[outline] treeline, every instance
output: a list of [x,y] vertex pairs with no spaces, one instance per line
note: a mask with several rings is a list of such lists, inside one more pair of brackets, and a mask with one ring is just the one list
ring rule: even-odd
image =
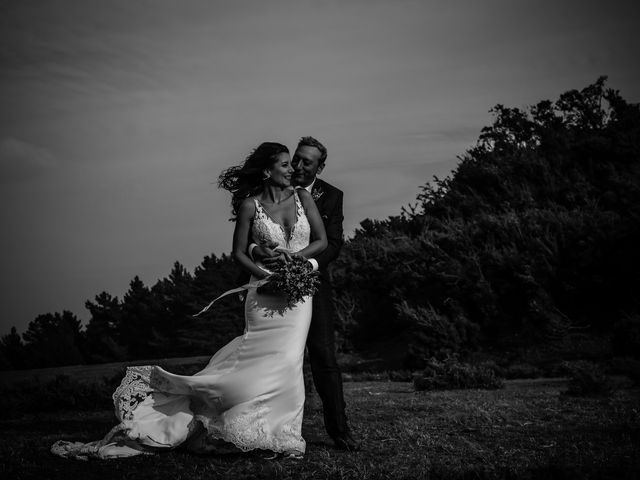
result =
[[[477,144],[462,156],[451,176],[424,184],[415,202],[386,220],[364,220],[332,267],[338,318],[336,326],[341,351],[365,350],[402,361],[407,369],[423,368],[432,357],[442,358],[480,349],[504,349],[558,341],[575,331],[588,332],[610,341],[617,356],[634,356],[640,352],[640,107],[625,101],[617,91],[605,88],[605,77],[584,89],[566,92],[556,101],[543,101],[525,110],[496,105],[493,125],[483,128]],[[0,365],[6,369],[79,363],[210,354],[244,329],[242,305],[236,298],[225,299],[200,318],[190,316],[214,297],[237,283],[238,272],[229,257],[206,257],[192,275],[176,262],[170,275],[149,289],[136,277],[121,300],[104,292],[85,304],[92,316],[85,331],[71,312],[40,315],[20,338],[15,329],[0,340]]]
[[78,318],[68,311],[38,315],[21,337],[14,328],[0,340],[0,369],[36,368],[74,364],[204,355],[214,352],[244,329],[243,306],[237,296],[230,296],[218,301],[215,309],[197,317],[192,316],[211,300],[235,284],[238,277],[238,269],[228,255],[217,256],[207,256],[191,275],[178,261],[168,276],[151,287],[146,286],[137,276],[131,281],[128,290],[121,300],[104,291],[85,304],[91,316],[85,330]]
[[476,146],[467,151],[450,177],[425,184],[413,205],[402,209],[401,214],[383,221],[364,221],[335,264],[334,278],[343,338],[355,346],[387,342],[405,350],[404,361],[408,368],[421,368],[430,359],[479,348],[504,349],[559,340],[575,331],[590,332],[612,342],[615,355],[637,355],[640,350],[640,113],[639,105],[626,103],[617,91],[605,88],[605,77],[581,91],[566,91],[556,102],[543,101],[525,110],[497,105],[492,111],[495,117],[493,125],[483,128]]

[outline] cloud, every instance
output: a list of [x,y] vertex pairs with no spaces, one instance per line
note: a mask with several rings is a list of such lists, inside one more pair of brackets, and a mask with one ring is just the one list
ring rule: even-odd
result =
[[45,149],[14,138],[4,138],[0,140],[0,184],[6,184],[25,181],[38,176],[55,167],[56,161],[52,154]]

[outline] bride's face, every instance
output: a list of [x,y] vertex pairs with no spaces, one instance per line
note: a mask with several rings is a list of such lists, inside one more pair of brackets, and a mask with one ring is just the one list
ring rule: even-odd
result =
[[270,180],[276,185],[284,187],[289,187],[291,184],[291,178],[294,170],[291,164],[290,154],[286,153],[280,153],[278,156],[276,161],[268,172],[270,176]]

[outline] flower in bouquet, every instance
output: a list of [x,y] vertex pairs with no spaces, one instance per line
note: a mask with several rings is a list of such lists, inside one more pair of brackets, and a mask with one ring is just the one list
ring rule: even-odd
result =
[[310,271],[310,265],[308,261],[300,256],[293,256],[290,261],[279,265],[268,278],[271,285],[272,289],[283,294],[287,297],[287,301],[288,307],[292,307],[306,296],[313,296],[317,291],[319,284],[319,279],[317,273]]

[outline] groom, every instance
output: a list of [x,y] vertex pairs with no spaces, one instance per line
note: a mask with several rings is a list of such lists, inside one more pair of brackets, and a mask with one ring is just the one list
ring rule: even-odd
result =
[[[324,223],[329,246],[315,258],[309,259],[314,269],[320,271],[320,285],[313,299],[312,319],[307,340],[307,346],[314,383],[323,403],[324,418],[326,430],[338,448],[350,451],[360,450],[360,443],[353,438],[347,423],[341,374],[336,359],[334,325],[335,311],[332,299],[330,278],[327,269],[328,264],[338,256],[343,242],[343,192],[317,177],[324,169],[328,151],[319,141],[312,137],[302,137],[292,159],[293,174],[292,183],[298,188],[308,189],[315,201]],[[277,254],[264,246],[256,246],[252,251],[252,256],[261,261],[267,266],[276,259]]]

